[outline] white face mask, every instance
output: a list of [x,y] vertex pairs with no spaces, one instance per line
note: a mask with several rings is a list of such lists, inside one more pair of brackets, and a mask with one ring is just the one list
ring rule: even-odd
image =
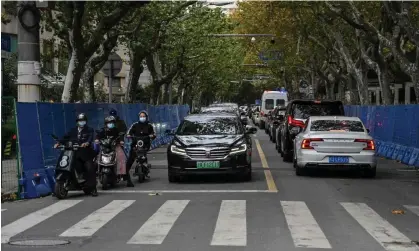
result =
[[145,122],[146,121],[146,117],[139,117],[139,121],[141,122]]
[[86,121],[78,121],[78,125],[81,127],[85,126],[86,125]]

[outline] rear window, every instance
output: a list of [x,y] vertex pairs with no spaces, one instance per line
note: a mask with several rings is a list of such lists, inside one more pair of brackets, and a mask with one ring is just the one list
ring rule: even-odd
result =
[[299,119],[307,119],[311,116],[340,116],[344,115],[343,109],[341,105],[338,104],[340,103],[317,104],[313,103],[304,103],[306,104],[299,103],[295,103],[297,104],[293,104],[292,113],[293,117]]
[[272,99],[266,99],[265,102],[265,109],[270,110],[274,108],[274,100]]
[[364,132],[364,128],[362,123],[360,121],[342,120],[318,120],[316,121],[312,121],[310,129],[310,131],[337,131],[356,132]]
[[276,102],[277,107],[279,105],[284,106],[285,104],[285,100],[283,99],[277,99]]

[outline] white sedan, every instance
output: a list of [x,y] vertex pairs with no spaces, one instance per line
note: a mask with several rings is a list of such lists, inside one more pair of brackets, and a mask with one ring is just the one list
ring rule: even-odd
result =
[[307,169],[312,168],[345,169],[357,169],[363,171],[365,177],[374,178],[376,173],[377,160],[375,154],[376,149],[374,141],[360,119],[356,117],[334,116],[312,116],[306,121],[305,126],[297,136],[294,141],[294,155],[293,159],[294,167],[298,176],[304,175]]

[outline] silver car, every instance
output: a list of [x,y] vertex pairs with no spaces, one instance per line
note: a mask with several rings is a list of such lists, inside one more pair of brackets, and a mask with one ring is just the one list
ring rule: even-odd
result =
[[297,176],[304,175],[307,169],[312,168],[345,169],[358,169],[364,171],[364,176],[372,178],[376,176],[376,170],[377,162],[375,154],[376,149],[374,141],[360,119],[356,117],[334,116],[312,116],[306,121],[305,126],[302,130],[296,137],[294,141],[294,154],[293,161]]

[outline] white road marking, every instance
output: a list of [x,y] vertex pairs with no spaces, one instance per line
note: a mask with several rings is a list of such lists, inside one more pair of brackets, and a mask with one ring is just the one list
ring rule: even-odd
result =
[[67,237],[80,237],[91,236],[122,211],[131,205],[136,201],[134,200],[113,200],[113,201],[89,215],[79,222],[61,234],[60,236]]
[[301,201],[281,201],[281,203],[285,217],[295,245],[296,247],[311,248],[321,248],[328,249],[332,248],[331,245],[321,229],[305,203]]
[[419,247],[413,243],[410,239],[400,232],[387,221],[383,218],[367,205],[364,203],[340,203],[347,212],[387,251],[419,251]]
[[16,235],[46,220],[54,215],[74,206],[83,200],[62,200],[47,207],[39,210],[21,218],[1,228],[2,239],[2,243],[8,243],[11,238]]
[[152,215],[142,226],[127,243],[130,244],[162,244],[165,238],[176,221],[189,202],[189,200],[168,200],[159,208],[157,212]]
[[[152,193],[276,193],[279,191],[261,190],[107,190],[103,191],[100,191],[100,193],[116,194],[133,193],[145,194]],[[75,191],[70,191],[69,193],[79,194],[81,192]]]
[[247,236],[246,213],[246,200],[223,200],[220,209],[213,236],[211,243],[212,246],[247,246]]
[[419,216],[419,206],[405,205],[403,206],[406,208],[418,216]]
[[1,209],[2,212],[8,210],[6,209]]

